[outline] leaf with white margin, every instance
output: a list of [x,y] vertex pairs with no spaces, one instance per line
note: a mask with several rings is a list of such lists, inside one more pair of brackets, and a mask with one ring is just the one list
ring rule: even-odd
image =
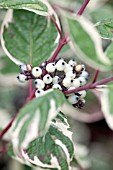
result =
[[109,19],[105,19],[101,21],[100,21],[96,24],[96,28],[97,28],[102,38],[107,39],[113,39],[113,18],[107,18]]
[[[30,64],[33,66],[37,66],[43,62],[44,61],[51,57],[57,47],[59,40],[59,35],[56,28],[54,24],[50,19],[25,10],[14,10],[14,13],[12,10],[8,10],[8,11],[5,18],[1,28],[1,43],[4,50],[6,54],[14,63],[18,65],[25,64]],[[59,25],[59,21],[57,16],[55,12],[51,9],[51,15],[53,15],[58,25]]]
[[106,121],[109,127],[109,128],[113,130],[113,85],[109,86],[111,85],[107,86],[102,87],[104,88],[100,87],[98,89],[100,92],[101,90],[101,108],[104,115]]
[[66,16],[65,25],[67,22],[67,30],[69,31],[72,42],[70,45],[74,51],[77,56],[87,64],[91,67],[96,69],[98,68],[102,71],[110,70],[111,68],[110,62],[109,60],[103,51],[102,46],[102,42],[100,36],[97,31],[94,27],[92,23],[82,16],[81,17],[72,15],[64,15]]
[[113,42],[111,42],[107,48],[106,50],[106,54],[110,60],[113,66]]
[[6,0],[8,1],[4,0],[0,0],[0,8],[4,8],[9,9],[7,8],[14,9],[23,9],[31,11],[36,13],[40,15],[44,15],[44,16],[48,15],[49,10],[48,7],[49,3],[45,0]]
[[24,151],[22,152],[23,156],[23,157],[27,162],[32,164],[36,166],[39,166],[45,168],[56,168],[59,170],[69,170],[70,168],[70,163],[73,157],[74,152],[74,148],[72,140],[72,132],[68,129],[70,129],[70,127],[67,121],[67,119],[63,113],[59,113],[55,119],[51,122],[51,125],[48,132],[43,136],[36,139],[30,143],[28,148]]
[[12,140],[14,151],[15,154],[20,155],[21,155],[19,148],[24,149],[26,149],[31,141],[44,134],[47,132],[53,118],[55,118],[58,113],[60,108],[65,101],[65,98],[63,94],[58,90],[48,90],[45,94],[37,99],[34,99],[28,103],[25,107],[21,109],[13,124],[12,129]]

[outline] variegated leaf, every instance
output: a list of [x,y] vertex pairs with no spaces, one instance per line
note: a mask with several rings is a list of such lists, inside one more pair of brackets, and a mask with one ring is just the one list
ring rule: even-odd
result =
[[25,107],[20,110],[20,112],[15,121],[12,128],[12,139],[14,150],[16,154],[21,154],[19,149],[26,149],[31,141],[47,132],[53,118],[58,114],[60,106],[64,103],[65,99],[63,94],[60,91],[56,90],[48,90],[48,92],[42,96],[37,99],[34,99],[28,103]]
[[101,39],[96,29],[97,28],[94,28],[93,24],[85,18],[81,16],[82,17],[72,16],[66,15],[66,22],[68,26],[67,28],[70,34],[71,40],[72,38],[72,43],[70,43],[71,46],[77,56],[87,64],[91,67],[95,68],[96,69],[98,68],[103,71],[107,70],[111,68],[110,62],[106,55],[105,54],[102,48],[102,44]]

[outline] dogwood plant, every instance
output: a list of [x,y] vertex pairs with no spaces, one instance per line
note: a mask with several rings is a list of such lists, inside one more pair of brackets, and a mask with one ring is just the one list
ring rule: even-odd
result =
[[[100,21],[94,25],[91,21],[87,19],[87,13],[83,15],[84,11],[88,5],[90,12],[92,0],[84,0],[84,1],[77,13],[66,6],[62,2],[59,6],[59,2],[54,0],[49,1],[45,0],[0,0],[0,7],[8,10],[1,26],[1,44],[4,51],[11,61],[15,63],[20,70],[17,76],[18,81],[21,83],[29,82],[29,96],[26,100],[26,102],[20,110],[12,119],[6,127],[0,132],[0,139],[4,141],[4,136],[10,128],[11,136],[6,150],[10,155],[11,157],[29,166],[35,166],[43,168],[43,169],[66,170],[72,169],[73,163],[76,163],[74,167],[82,167],[76,151],[76,145],[73,141],[72,134],[65,111],[63,112],[62,106],[67,103],[76,109],[82,109],[85,104],[85,99],[88,90],[93,89],[100,91],[101,97],[101,106],[107,122],[110,128],[113,129],[113,109],[110,104],[113,100],[113,96],[111,92],[113,88],[111,83],[113,80],[113,76],[108,77],[97,81],[99,72],[107,72],[112,70],[112,57],[111,52],[113,49],[112,41],[105,52],[102,45],[102,38],[108,39],[112,39],[112,19]],[[75,56],[69,59],[61,57],[61,55],[63,48],[68,48],[72,50]],[[86,70],[88,66],[94,69],[93,76],[93,80],[88,81],[90,76],[90,72]],[[105,84],[110,83],[110,86]]]

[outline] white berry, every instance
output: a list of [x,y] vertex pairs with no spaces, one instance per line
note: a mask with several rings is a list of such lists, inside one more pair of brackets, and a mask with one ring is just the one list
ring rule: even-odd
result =
[[77,78],[73,80],[72,83],[72,87],[78,88],[79,86],[80,88],[80,82],[78,78]]
[[74,104],[76,104],[78,102],[79,98],[77,95],[72,95],[68,97],[68,99],[69,103]]
[[59,71],[64,71],[64,70],[66,63],[63,59],[60,59],[56,64],[56,69]]
[[46,70],[47,72],[51,73],[55,71],[55,63],[49,63],[48,65],[47,63]]
[[46,74],[43,78],[43,80],[45,84],[49,84],[52,83],[52,77],[48,74]]
[[43,89],[45,87],[45,83],[40,79],[36,79],[35,81],[35,85],[37,89]]
[[27,79],[27,77],[23,74],[19,74],[21,75],[17,76],[17,79],[20,81],[18,82],[24,83]]
[[80,77],[78,78],[80,82],[81,87],[82,86],[84,85],[88,82],[87,81],[84,77]]
[[60,78],[58,76],[54,76],[56,77],[53,77],[52,83],[54,84],[58,84],[60,82]]
[[76,77],[76,73],[73,73],[73,71],[69,71],[66,73],[66,77],[71,77],[69,78],[74,79]]
[[32,70],[32,75],[37,78],[41,76],[42,72],[42,69],[39,67],[34,67]]
[[75,67],[75,71],[78,72],[82,71],[82,65],[78,65]]
[[86,94],[86,91],[84,89],[83,91],[77,92],[80,94],[80,98],[83,98],[81,99],[85,98]]
[[66,64],[64,70],[65,74],[66,73],[73,70],[73,67],[68,64]]
[[44,90],[40,89],[37,89],[35,93],[36,98],[42,95],[43,93],[44,95]]
[[71,87],[71,78],[67,77],[65,78],[64,78],[62,83],[64,87],[69,88]]
[[69,65],[74,67],[75,65],[76,67],[77,63],[75,60],[70,60],[68,63]]
[[61,86],[59,84],[55,84],[51,87],[57,89],[62,90]]
[[82,74],[81,72],[80,77],[84,77],[84,78],[88,79],[89,75],[90,74],[86,71],[82,71]]

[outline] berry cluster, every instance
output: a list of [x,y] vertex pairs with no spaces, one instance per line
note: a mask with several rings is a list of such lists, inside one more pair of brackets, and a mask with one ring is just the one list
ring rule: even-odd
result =
[[[82,64],[76,64],[78,63],[74,60],[70,60],[67,64],[66,61],[64,59],[61,58],[51,63],[46,62],[42,63],[39,67],[36,67],[32,68],[31,65],[28,64],[24,65],[20,65],[21,73],[18,77],[17,77],[20,82],[25,82],[25,81],[30,79],[34,79],[34,82],[37,89],[35,93],[35,96],[38,97],[44,93],[44,91],[45,91],[51,88],[55,88],[58,89],[63,92],[69,90],[71,90],[77,88],[86,84],[89,77],[89,73],[86,70],[85,66]],[[86,95],[86,91],[81,91],[79,92],[67,95],[66,96],[66,97],[71,104],[75,107],[82,108],[85,102],[84,98]]]

